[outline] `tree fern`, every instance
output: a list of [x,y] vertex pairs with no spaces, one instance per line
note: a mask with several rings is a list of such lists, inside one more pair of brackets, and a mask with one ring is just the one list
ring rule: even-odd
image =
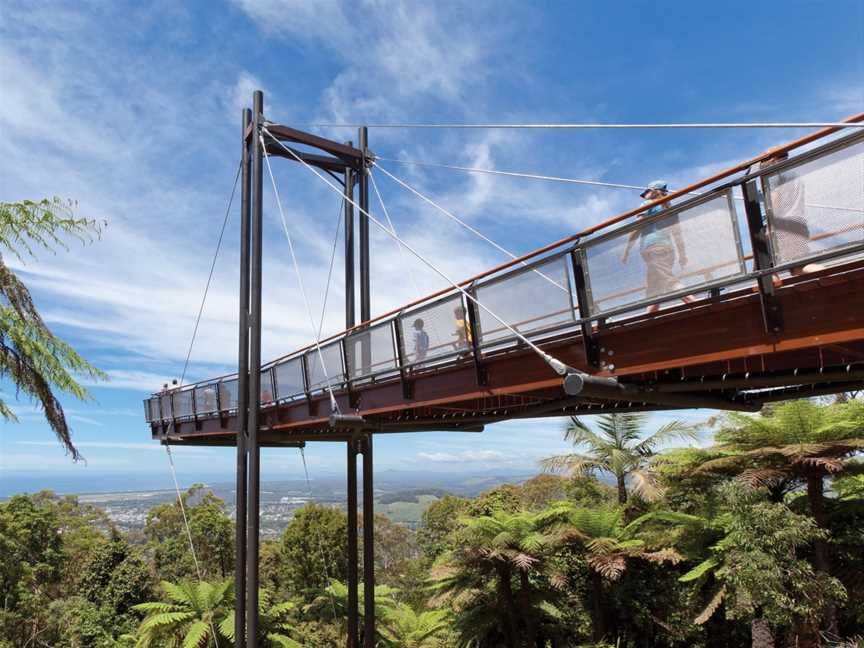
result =
[[[55,392],[66,393],[80,400],[86,400],[91,396],[78,380],[82,378],[93,380],[104,379],[106,375],[86,361],[72,347],[52,333],[41,317],[26,286],[6,264],[1,253],[5,250],[22,263],[35,257],[38,247],[52,252],[57,248],[68,249],[68,237],[87,244],[101,234],[102,225],[95,221],[75,217],[73,213],[74,203],[54,198],[36,202],[28,201],[13,203],[0,202],[0,377],[10,377],[19,392],[39,403],[52,430],[74,460],[82,458],[71,440],[71,433],[61,404]],[[0,399],[0,417],[8,421],[17,421],[10,406]]]

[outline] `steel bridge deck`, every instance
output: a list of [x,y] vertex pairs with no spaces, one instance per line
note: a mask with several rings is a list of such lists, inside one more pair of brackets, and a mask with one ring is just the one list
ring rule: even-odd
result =
[[[770,400],[855,389],[864,384],[864,260],[789,279],[777,293],[786,323],[781,334],[765,332],[759,294],[749,287],[652,314],[642,314],[594,328],[603,368],[595,369],[587,361],[581,334],[576,326],[542,340],[541,347],[574,368],[596,376],[617,377],[634,391],[626,397],[567,396],[561,378],[524,345],[514,344],[483,357],[486,385],[480,385],[474,363],[468,358],[410,373],[411,396],[407,398],[398,376],[358,385],[337,393],[339,408],[364,416],[367,431],[375,433],[461,430],[481,432],[483,425],[512,418],[560,416],[611,411],[638,411],[691,407],[712,407],[748,410]],[[331,428],[329,396],[322,391],[307,398],[275,403],[261,408],[261,442],[270,445],[289,445],[314,440],[345,440],[355,430]],[[152,423],[153,437],[169,444],[233,445],[237,425],[233,411],[218,416]]]

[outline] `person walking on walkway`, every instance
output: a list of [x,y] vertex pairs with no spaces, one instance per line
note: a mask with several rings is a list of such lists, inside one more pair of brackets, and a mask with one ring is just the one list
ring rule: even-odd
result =
[[413,323],[414,332],[413,335],[413,350],[415,363],[421,363],[426,357],[429,347],[429,337],[424,328],[424,320],[418,317]]
[[[811,254],[811,236],[807,219],[805,200],[805,186],[798,174],[791,170],[781,171],[768,179],[768,189],[765,199],[771,214],[769,225],[773,231],[772,241],[775,263],[780,264],[805,258]],[[775,165],[788,159],[788,153],[771,149],[771,155],[760,164],[760,170]],[[819,271],[825,268],[819,264],[812,263],[794,267],[788,269],[791,275],[796,276]],[[775,287],[783,283],[777,275],[772,276]]]
[[[688,262],[684,241],[677,216],[662,218],[653,218],[670,207],[670,202],[651,207],[637,216],[642,221],[648,221],[632,231],[627,240],[621,259],[621,264],[626,264],[632,247],[638,238],[640,252],[646,268],[646,298],[651,298],[680,290],[684,288],[674,271],[677,249],[677,262],[682,269]],[[664,180],[655,180],[641,193],[645,205],[668,194],[668,186]],[[647,307],[649,314],[659,311],[659,304],[653,304]],[[686,304],[694,301],[693,296],[688,295],[681,298]]]

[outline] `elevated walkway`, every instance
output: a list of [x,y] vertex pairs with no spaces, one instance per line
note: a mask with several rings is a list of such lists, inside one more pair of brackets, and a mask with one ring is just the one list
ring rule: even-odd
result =
[[[463,285],[474,301],[455,289],[442,291],[328,339],[264,365],[261,375],[261,445],[289,445],[311,440],[345,440],[357,432],[481,431],[486,424],[516,418],[699,407],[755,411],[765,402],[858,389],[864,386],[864,135],[858,131],[768,166],[720,177],[709,190],[652,215],[639,217],[568,239],[472,278]],[[230,374],[147,398],[144,411],[154,438],[169,444],[235,445],[238,378]],[[534,351],[477,303],[487,307],[523,336],[572,369],[565,378],[555,373]],[[332,411],[327,382],[334,392],[339,412]],[[414,335],[422,326],[428,345]]]

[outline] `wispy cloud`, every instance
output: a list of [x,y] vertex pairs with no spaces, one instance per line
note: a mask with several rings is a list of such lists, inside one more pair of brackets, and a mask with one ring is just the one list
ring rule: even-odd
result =
[[427,461],[437,463],[462,463],[493,462],[497,463],[506,458],[504,454],[495,450],[469,450],[457,453],[439,452],[430,453],[422,452],[417,454],[417,459],[421,461]]

